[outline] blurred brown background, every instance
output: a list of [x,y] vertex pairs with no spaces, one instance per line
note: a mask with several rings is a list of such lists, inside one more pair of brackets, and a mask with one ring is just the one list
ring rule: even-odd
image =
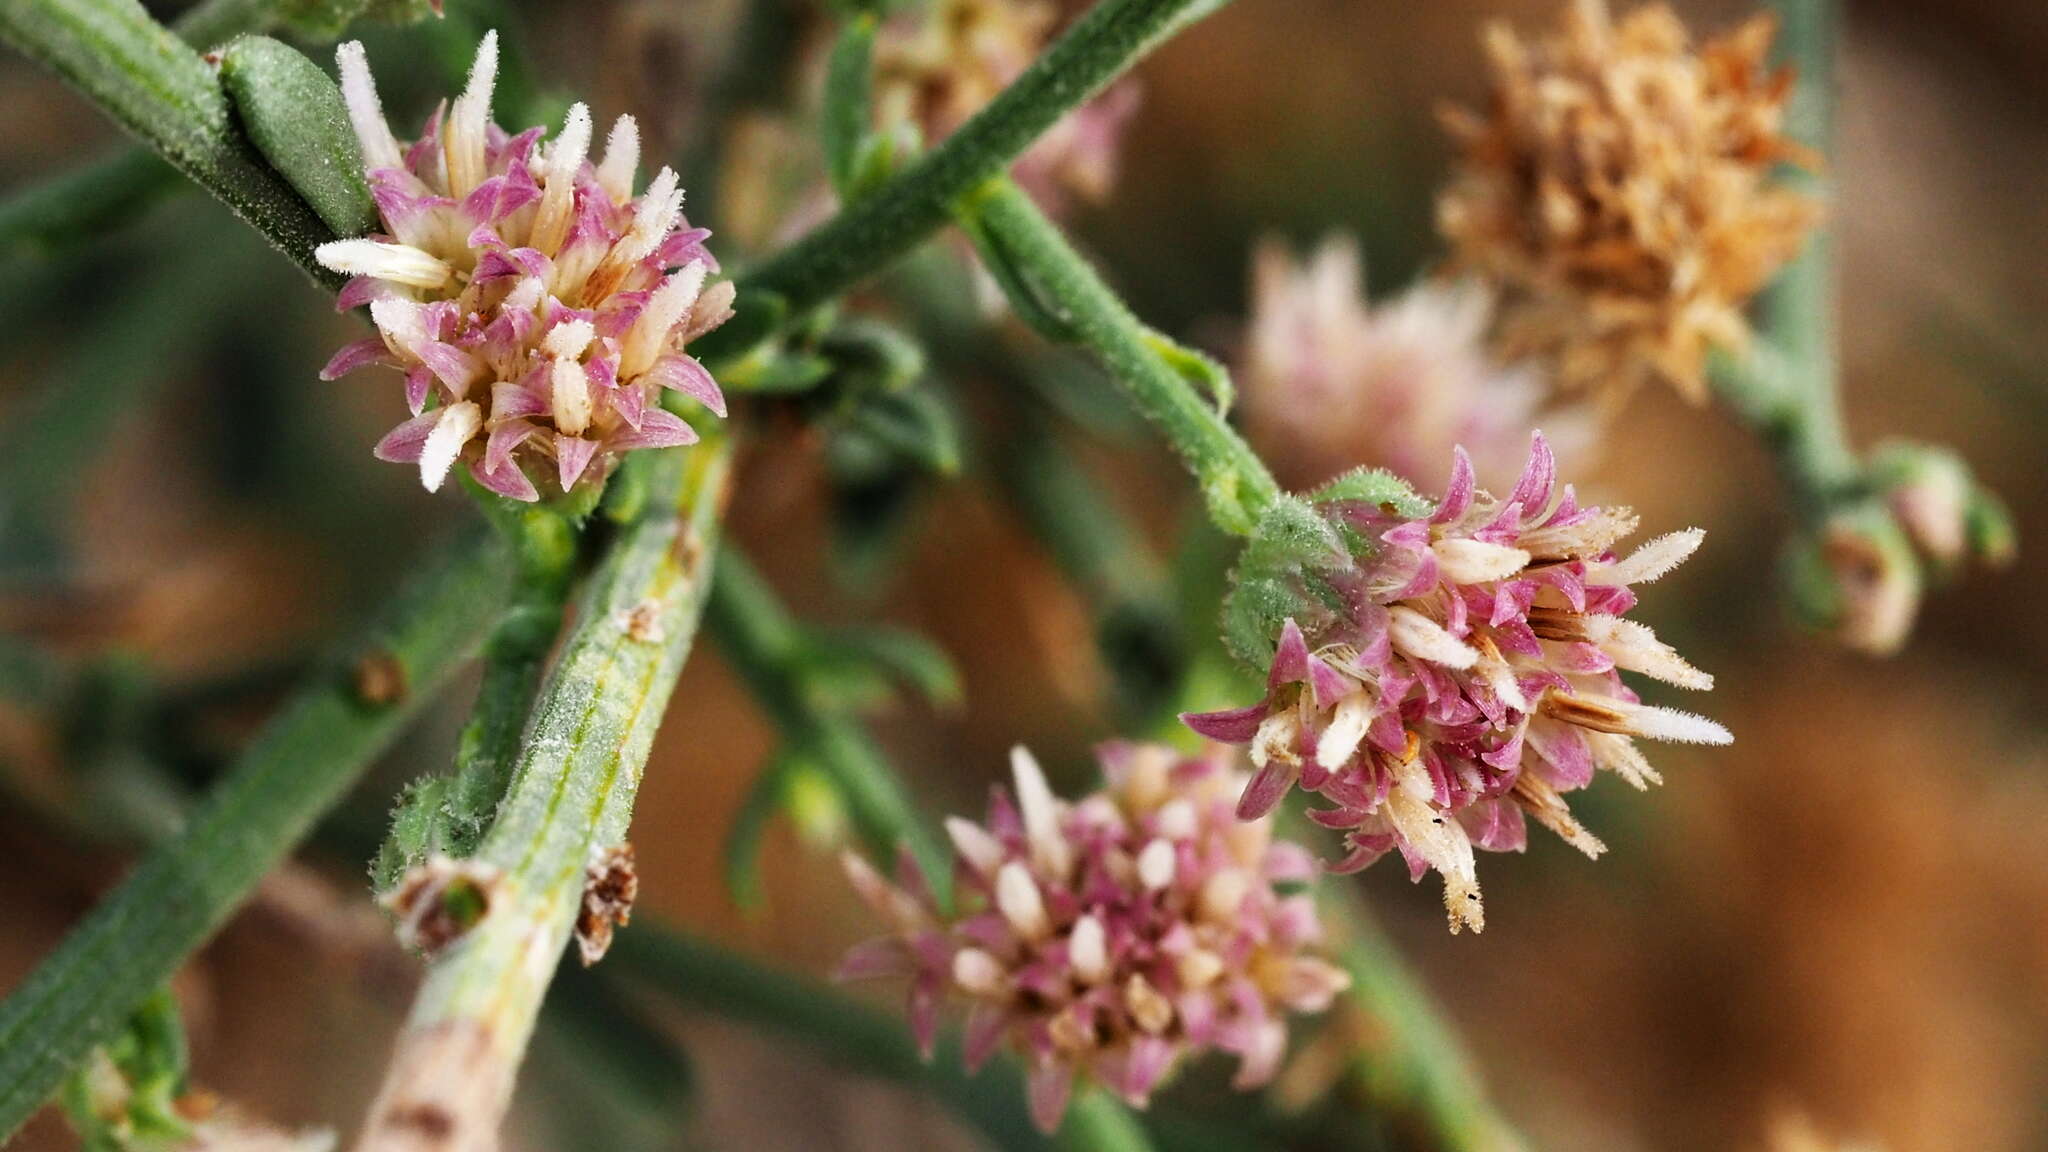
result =
[[[1761,447],[1725,416],[1645,392],[1583,487],[1637,505],[1648,533],[1701,524],[1707,548],[1645,599],[1648,618],[1721,685],[1701,706],[1737,733],[1732,750],[1658,749],[1667,785],[1642,797],[1603,779],[1581,806],[1612,851],[1595,865],[1545,836],[1524,856],[1486,859],[1487,933],[1449,937],[1429,885],[1411,888],[1390,864],[1359,877],[1413,964],[1459,1024],[1502,1107],[1541,1149],[1758,1149],[1782,1114],[1899,1152],[2048,1149],[2048,665],[2048,557],[2048,278],[2048,7],[2031,0],[1850,3],[1837,174],[1847,404],[1860,443],[1892,432],[1955,445],[2014,508],[2022,539],[2019,564],[1934,597],[1908,650],[1886,662],[1844,656],[1788,628],[1775,594],[1777,548],[1789,521]],[[206,246],[168,274],[272,286],[273,312],[220,324],[122,419],[99,467],[73,481],[83,600],[11,593],[7,623],[85,649],[119,643],[175,674],[198,676],[304,654],[397,571],[449,508],[366,456],[392,399],[367,381],[316,382],[327,348],[351,332],[247,236],[215,228],[228,252]],[[1306,241],[1334,228],[1362,235],[1373,287],[1398,288],[1434,256],[1428,200],[1449,159],[1431,107],[1480,92],[1480,20],[1548,21],[1558,2],[1381,4],[1350,0],[1240,0],[1148,63],[1118,194],[1075,224],[1140,311],[1171,332],[1203,332],[1241,311],[1250,242],[1272,230]],[[1077,773],[1088,745],[1111,734],[1085,608],[999,506],[970,481],[919,508],[903,570],[879,599],[846,594],[821,572],[817,453],[798,441],[755,453],[732,522],[791,600],[825,620],[885,615],[929,631],[963,667],[968,703],[955,714],[906,709],[879,724],[896,760],[927,783],[927,810],[974,803],[1018,740]],[[237,919],[183,979],[202,1083],[279,1119],[349,1126],[360,1113],[404,1001],[407,964],[321,945],[333,917],[304,915],[288,893]],[[723,826],[774,737],[708,646],[690,664],[651,764],[635,827],[645,909],[818,975],[863,928],[830,862],[771,832],[768,913],[746,919],[725,898],[717,860]],[[907,1096],[829,1073],[800,1053],[726,1025],[680,1017],[696,1061],[700,1118],[674,1145],[761,1149],[894,1148],[957,1140],[947,1121]],[[526,13],[540,74],[615,111],[692,107],[724,4],[596,2]],[[79,843],[13,802],[0,815],[14,857],[0,895],[0,986],[11,986],[119,870],[122,855]],[[91,250],[92,282],[64,281],[61,308],[44,307],[48,268],[5,269],[10,338],[0,366],[0,413],[18,412],[44,376],[74,363],[79,332],[146,274],[119,236]],[[107,148],[113,135],[58,85],[11,55],[0,58],[0,178],[14,188]],[[1119,451],[1093,457],[1170,545],[1187,492],[1160,453]],[[364,790],[372,816],[395,781],[445,759],[459,715],[459,688]],[[224,215],[191,196],[152,214],[149,252]],[[17,723],[0,730],[31,778],[47,739]],[[1733,24],[1743,5],[1680,4],[1701,31]],[[524,1148],[577,1146],[531,1117],[517,1125]],[[45,1115],[16,1146],[68,1148],[62,1125]],[[261,711],[261,695],[200,742],[231,743]],[[352,898],[359,872],[330,870]]]

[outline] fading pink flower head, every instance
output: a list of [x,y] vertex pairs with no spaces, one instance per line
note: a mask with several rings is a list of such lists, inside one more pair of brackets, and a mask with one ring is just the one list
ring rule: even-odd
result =
[[[1280,240],[1262,241],[1253,255],[1250,316],[1239,363],[1247,431],[1287,483],[1305,488],[1362,464],[1383,467],[1412,480],[1433,469],[1461,444],[1486,475],[1518,467],[1544,398],[1544,382],[1531,366],[1501,366],[1485,348],[1494,305],[1490,292],[1476,281],[1424,282],[1385,302],[1367,306],[1358,243],[1350,237],[1332,237],[1305,259],[1297,260]],[[1553,411],[1545,419],[1553,442],[1568,457],[1589,440],[1586,420]]]
[[1006,1042],[1027,1063],[1032,1116],[1043,1130],[1057,1128],[1076,1075],[1086,1075],[1140,1108],[1181,1059],[1212,1047],[1239,1057],[1238,1087],[1254,1087],[1272,1078],[1285,1048],[1287,1012],[1321,1012],[1349,982],[1345,972],[1307,953],[1321,931],[1310,896],[1277,892],[1275,883],[1306,880],[1314,869],[1304,849],[1271,838],[1270,820],[1237,820],[1233,807],[1245,781],[1220,750],[1190,759],[1165,746],[1115,744],[1100,750],[1107,786],[1071,804],[1055,798],[1036,762],[1021,747],[1013,753],[1016,793],[996,788],[985,824],[949,818],[962,909],[950,916],[940,912],[915,864],[905,855],[892,884],[856,855],[844,857],[853,885],[892,931],[851,951],[840,977],[908,976],[912,1030],[928,1054],[944,999],[967,1002],[965,1060],[975,1068]]
[[1416,880],[1431,868],[1442,874],[1451,928],[1484,928],[1473,850],[1516,851],[1525,847],[1525,813],[1592,856],[1605,850],[1570,814],[1561,794],[1586,785],[1603,767],[1641,788],[1658,779],[1632,738],[1726,744],[1727,729],[1696,715],[1643,704],[1618,675],[1624,669],[1687,688],[1708,689],[1713,682],[1627,615],[1637,600],[1630,586],[1656,579],[1688,557],[1704,535],[1695,528],[1655,538],[1623,559],[1613,549],[1638,523],[1629,509],[1580,506],[1570,485],[1558,486],[1554,458],[1539,433],[1518,484],[1502,498],[1478,489],[1469,457],[1457,451],[1448,492],[1432,510],[1337,496],[1315,505],[1350,550],[1303,578],[1317,589],[1300,600],[1323,608],[1284,621],[1271,662],[1266,699],[1248,708],[1182,717],[1195,731],[1221,741],[1249,745],[1257,772],[1239,801],[1240,816],[1262,818],[1297,783],[1331,805],[1309,815],[1344,834],[1346,853],[1332,870],[1355,871],[1397,848]]
[[622,116],[610,132],[601,161],[589,160],[592,126],[587,106],[575,104],[555,139],[544,144],[540,127],[510,136],[489,119],[498,45],[492,32],[481,43],[465,93],[432,113],[419,140],[401,146],[388,128],[360,43],[343,44],[337,52],[344,96],[386,232],[322,245],[315,253],[323,266],[352,276],[337,300],[343,310],[368,305],[379,335],[344,347],[321,373],[328,380],[372,363],[400,369],[413,415],[376,445],[381,459],[417,464],[425,488],[435,491],[459,460],[484,487],[515,500],[538,500],[534,471],[565,493],[581,482],[599,482],[625,450],[691,444],[697,434],[659,403],[663,390],[675,390],[723,416],[724,402],[716,383],[684,346],[731,316],[731,282],[706,283],[718,265],[702,245],[709,232],[687,226],[676,173],[663,167],[641,196],[632,194],[639,149],[636,122]]
[[[886,130],[900,124],[914,125],[928,147],[959,129],[1019,76],[1041,54],[1058,16],[1057,6],[1040,0],[940,0],[925,10],[908,13],[884,25],[875,52],[877,126]],[[1071,197],[1100,202],[1114,185],[1122,129],[1138,104],[1136,83],[1126,79],[1071,112],[1048,129],[1016,162],[1011,173],[1035,201],[1057,215]]]

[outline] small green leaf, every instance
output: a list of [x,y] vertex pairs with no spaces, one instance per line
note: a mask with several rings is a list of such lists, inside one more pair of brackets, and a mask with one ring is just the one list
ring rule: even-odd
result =
[[762,886],[760,870],[761,843],[771,819],[781,806],[788,782],[802,758],[787,750],[778,753],[758,771],[729,826],[723,848],[724,874],[729,895],[737,907],[751,913],[762,906]]
[[831,630],[812,638],[804,653],[806,676],[819,677],[814,686],[823,690],[830,703],[861,705],[878,702],[888,696],[891,684],[914,691],[935,706],[950,706],[959,703],[963,693],[957,669],[945,651],[928,638],[904,629],[885,627],[857,627]]
[[873,48],[877,23],[872,15],[862,14],[846,22],[832,54],[825,84],[821,125],[822,144],[832,185],[844,199],[854,186],[863,144],[868,135]]
[[364,163],[339,90],[321,68],[291,47],[268,37],[244,37],[229,45],[220,55],[220,77],[250,139],[264,156],[339,237],[361,236],[376,227],[379,217],[364,176]]

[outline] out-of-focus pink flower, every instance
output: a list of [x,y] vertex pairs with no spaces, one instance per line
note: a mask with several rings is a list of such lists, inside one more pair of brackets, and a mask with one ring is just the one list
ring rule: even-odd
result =
[[919,1045],[930,1052],[943,999],[968,1003],[964,1055],[972,1068],[1007,1043],[1027,1063],[1033,1118],[1048,1132],[1059,1126],[1076,1075],[1086,1075],[1139,1107],[1183,1058],[1214,1047],[1239,1057],[1238,1087],[1253,1087],[1271,1079],[1286,1046],[1286,1013],[1322,1011],[1348,983],[1347,973],[1307,953],[1321,932],[1310,896],[1278,892],[1274,884],[1306,880],[1314,869],[1304,849],[1272,838],[1269,820],[1238,821],[1233,810],[1245,780],[1221,749],[1190,759],[1164,746],[1114,744],[1100,750],[1107,786],[1074,803],[1055,798],[1036,762],[1021,748],[1013,753],[1016,796],[996,788],[985,824],[950,818],[961,910],[940,913],[916,865],[904,856],[893,884],[851,853],[844,858],[852,883],[891,931],[852,950],[841,967],[841,977],[908,976],[911,1021]]
[[1726,744],[1729,732],[1709,719],[1641,702],[1618,676],[1623,668],[1686,688],[1709,689],[1713,682],[1626,614],[1637,600],[1630,586],[1654,580],[1688,557],[1704,535],[1695,528],[1656,538],[1623,559],[1613,549],[1638,523],[1629,509],[1581,507],[1570,485],[1558,487],[1554,457],[1539,433],[1518,484],[1503,498],[1478,489],[1469,457],[1457,451],[1448,491],[1434,509],[1412,517],[1389,503],[1330,498],[1315,508],[1352,547],[1306,577],[1316,588],[1301,601],[1327,607],[1284,622],[1270,667],[1266,699],[1248,708],[1183,717],[1193,730],[1220,741],[1249,745],[1257,771],[1237,809],[1247,819],[1264,817],[1297,782],[1332,805],[1310,816],[1344,833],[1347,853],[1332,869],[1354,871],[1398,848],[1416,879],[1432,868],[1443,876],[1451,929],[1484,927],[1473,849],[1515,851],[1525,847],[1525,813],[1593,856],[1604,847],[1571,816],[1561,794],[1586,785],[1604,767],[1640,788],[1658,779],[1632,738]]
[[321,375],[328,380],[373,363],[403,371],[411,417],[376,445],[379,458],[416,464],[426,489],[436,490],[458,460],[491,491],[525,502],[540,498],[530,470],[542,466],[547,487],[566,492],[581,482],[598,482],[625,450],[692,443],[697,433],[659,403],[663,390],[676,390],[722,416],[725,404],[716,383],[684,346],[731,316],[732,284],[706,284],[717,263],[702,246],[709,232],[686,225],[676,173],[664,167],[638,198],[632,193],[639,152],[636,122],[623,116],[611,130],[601,162],[589,161],[592,126],[587,106],[575,104],[555,139],[543,146],[540,127],[510,136],[489,119],[498,48],[494,32],[483,38],[465,93],[430,118],[420,139],[402,146],[387,126],[361,44],[346,43],[337,51],[343,90],[385,234],[324,244],[315,254],[324,266],[352,276],[337,300],[343,310],[367,305],[380,334],[340,349]]
[[[899,124],[914,125],[927,145],[935,144],[962,126],[1015,79],[1041,54],[1058,14],[1055,6],[1036,0],[938,0],[927,10],[905,15],[884,25],[875,53],[877,125],[885,131]],[[1046,211],[1057,214],[1071,196],[1097,202],[1107,196],[1115,181],[1120,133],[1139,101],[1135,83],[1124,80],[1056,122],[1011,167],[1015,179]]]
[[[1248,432],[1285,481],[1296,488],[1315,485],[1359,464],[1383,467],[1413,480],[1463,446],[1483,475],[1506,475],[1518,468],[1546,390],[1534,368],[1497,364],[1485,348],[1494,303],[1488,290],[1476,281],[1424,282],[1373,308],[1364,299],[1360,255],[1355,239],[1333,237],[1299,262],[1277,239],[1261,242],[1252,259],[1251,314],[1238,365]],[[1554,443],[1569,458],[1587,439],[1587,422],[1570,413],[1553,411],[1543,419]]]

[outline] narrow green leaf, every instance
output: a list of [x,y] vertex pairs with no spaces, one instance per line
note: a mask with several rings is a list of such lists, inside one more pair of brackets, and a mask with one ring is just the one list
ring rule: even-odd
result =
[[820,128],[827,169],[834,187],[844,201],[853,187],[859,151],[869,131],[872,54],[876,31],[876,19],[864,13],[845,22],[832,54],[826,78]]

